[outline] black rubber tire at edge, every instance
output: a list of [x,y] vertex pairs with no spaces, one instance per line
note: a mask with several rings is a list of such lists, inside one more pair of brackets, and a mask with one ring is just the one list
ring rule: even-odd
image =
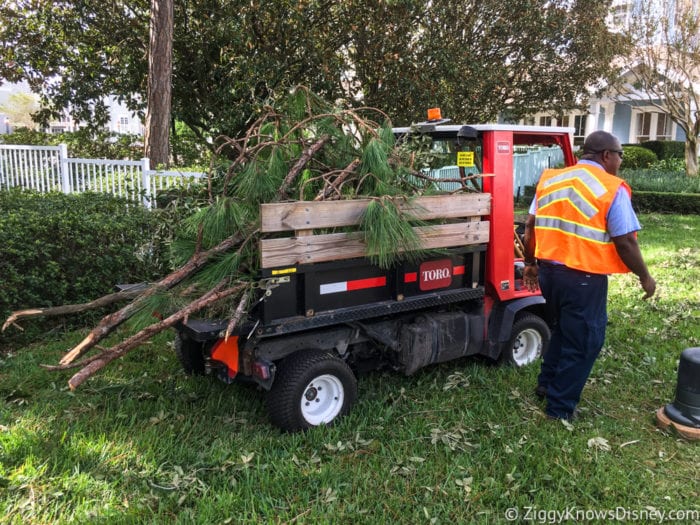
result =
[[301,407],[302,401],[310,386],[318,379],[324,377],[331,378],[335,384],[342,388],[342,405],[336,415],[329,421],[322,421],[326,425],[331,425],[341,417],[349,413],[357,398],[357,380],[349,366],[331,351],[303,350],[294,353],[279,363],[276,377],[271,389],[267,395],[267,405],[269,417],[272,424],[285,431],[292,432],[307,429],[316,425],[305,418]]
[[[519,367],[526,366],[531,363],[542,357],[547,350],[551,336],[550,330],[546,322],[539,316],[529,312],[525,312],[518,315],[514,321],[511,333],[511,337],[499,358],[500,362]],[[541,341],[541,347],[537,356],[531,360],[527,359],[525,364],[514,355],[515,346],[522,340],[523,344],[532,344],[531,339],[538,334]]]
[[184,371],[189,375],[203,375],[205,372],[205,361],[203,353],[202,343],[200,343],[183,338],[178,332],[175,337],[174,346],[175,353]]

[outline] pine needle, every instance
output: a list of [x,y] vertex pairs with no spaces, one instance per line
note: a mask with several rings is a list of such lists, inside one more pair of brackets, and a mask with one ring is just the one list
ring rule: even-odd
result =
[[421,222],[401,211],[394,199],[387,197],[383,197],[374,200],[368,205],[363,215],[360,225],[368,251],[368,257],[372,263],[384,269],[389,268],[402,261],[418,259],[424,252],[421,247],[420,239],[413,228]]

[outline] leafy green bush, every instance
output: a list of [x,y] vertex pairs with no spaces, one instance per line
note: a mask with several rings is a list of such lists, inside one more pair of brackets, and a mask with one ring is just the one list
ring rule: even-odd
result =
[[43,307],[89,301],[112,291],[115,284],[152,280],[166,268],[162,245],[151,242],[153,234],[159,226],[159,215],[105,194],[86,193],[71,195],[57,193],[47,194],[12,190],[0,192],[0,273],[2,280],[0,291],[0,318],[5,319],[11,310],[27,307]]
[[658,160],[656,154],[650,150],[639,146],[628,146],[623,146],[624,153],[624,157],[621,165],[621,169],[629,169],[646,168]]
[[663,172],[675,172],[685,177],[685,159],[672,157],[673,158],[665,158],[658,161],[649,166],[650,171],[651,170]]
[[211,159],[212,153],[203,140],[199,137],[184,123],[180,121],[176,121],[174,130],[171,133],[171,145],[174,162],[180,166],[208,168]]
[[674,158],[679,159],[683,159],[685,154],[685,143],[681,141],[647,141],[642,143],[639,145],[654,152],[659,159],[662,160]]

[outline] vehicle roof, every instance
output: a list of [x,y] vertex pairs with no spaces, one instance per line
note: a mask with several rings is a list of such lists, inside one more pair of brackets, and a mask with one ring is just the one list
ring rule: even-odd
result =
[[[541,126],[537,126],[510,124],[434,124],[430,122],[422,122],[414,125],[418,127],[426,127],[435,126],[429,131],[434,132],[456,133],[461,128],[466,125],[480,131],[511,131],[517,133],[536,133],[559,134],[565,133],[570,134],[574,133],[575,128],[571,127]],[[391,129],[395,133],[408,133],[412,127],[397,127]]]

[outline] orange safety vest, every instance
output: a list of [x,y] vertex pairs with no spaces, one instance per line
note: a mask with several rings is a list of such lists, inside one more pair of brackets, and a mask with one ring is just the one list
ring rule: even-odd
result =
[[626,273],[631,272],[621,259],[607,230],[607,215],[619,187],[623,186],[631,196],[631,189],[623,180],[595,166],[584,164],[579,164],[563,169],[548,169],[543,172],[536,190],[537,208],[535,220],[536,258],[557,261],[571,268],[597,274]]

